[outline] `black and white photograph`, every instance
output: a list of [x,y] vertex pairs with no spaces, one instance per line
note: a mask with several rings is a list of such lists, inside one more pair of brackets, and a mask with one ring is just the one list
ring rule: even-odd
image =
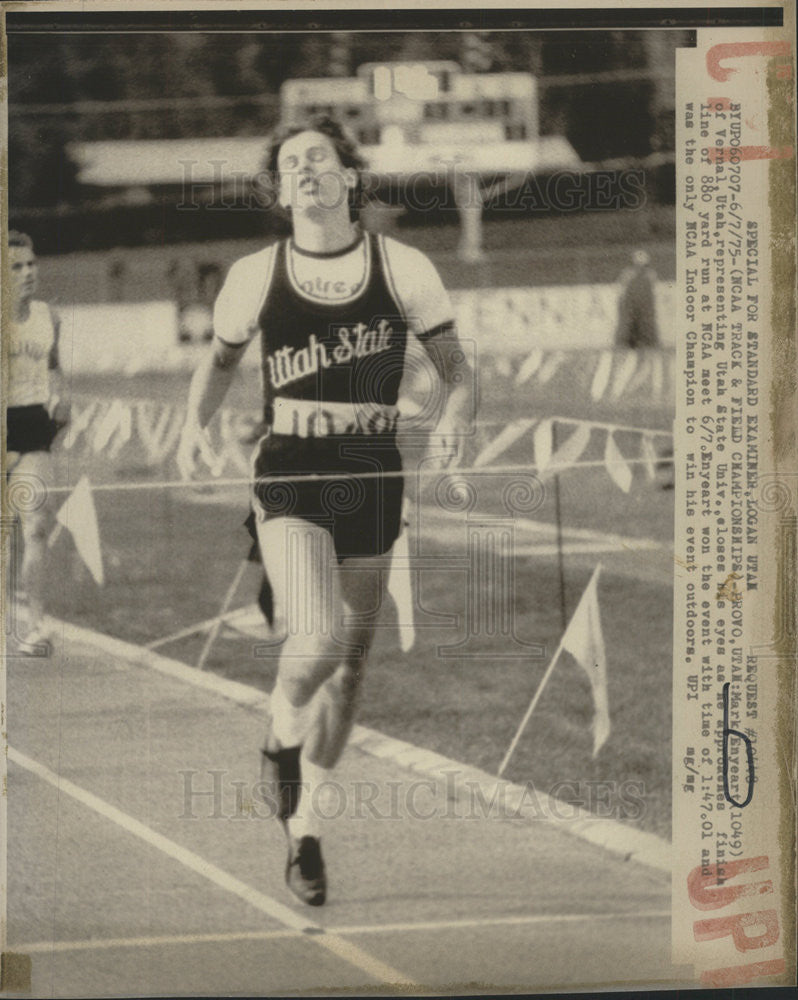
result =
[[[735,403],[713,382],[720,415],[685,444],[677,426],[677,399],[710,397],[708,370],[686,371],[684,325],[686,180],[676,53],[697,49],[701,32],[781,29],[783,7],[541,8],[278,9],[47,3],[5,5],[6,223],[3,232],[3,727],[7,755],[2,992],[35,996],[484,994],[793,983],[795,954],[739,972],[778,939],[751,920],[701,912],[694,941],[730,936],[741,955],[712,979],[672,951],[674,796],[701,790],[716,765],[674,739],[680,686],[675,686],[674,573],[702,583],[701,512],[684,535],[683,491],[710,474],[692,449],[710,432],[716,460],[734,430]],[[767,746],[744,727],[726,688],[711,702],[726,806],[743,809],[746,752],[750,795]],[[697,849],[689,899],[711,911],[737,873],[768,867]],[[729,624],[764,565],[740,565],[712,555],[711,597]],[[697,184],[696,211],[726,183],[714,148]],[[696,126],[709,135],[705,98],[719,117],[737,106],[697,94]],[[754,222],[748,222],[748,323],[758,322],[752,283]],[[696,348],[727,349],[721,326],[706,335],[696,316]],[[725,277],[712,259],[712,309]],[[765,53],[795,64],[791,48]]]

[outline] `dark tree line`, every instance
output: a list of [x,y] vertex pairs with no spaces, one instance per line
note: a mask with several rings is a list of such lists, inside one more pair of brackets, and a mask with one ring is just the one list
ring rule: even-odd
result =
[[[641,79],[627,82],[557,86],[556,76],[613,70],[647,69],[654,58],[645,32],[589,32],[433,34],[412,33],[282,34],[202,34],[198,33],[14,35],[8,37],[9,129],[9,190],[12,207],[49,207],[79,202],[82,197],[67,145],[76,140],[163,138],[262,134],[276,118],[279,86],[287,78],[328,76],[333,71],[349,76],[364,62],[386,59],[453,59],[473,71],[531,71],[548,82],[541,90],[540,123],[543,133],[565,133],[583,159],[590,161],[623,156],[644,156],[653,149],[669,147],[668,116],[673,82]],[[106,111],[86,102],[124,102]],[[672,34],[666,53],[685,38]],[[135,102],[161,102],[156,107]]]

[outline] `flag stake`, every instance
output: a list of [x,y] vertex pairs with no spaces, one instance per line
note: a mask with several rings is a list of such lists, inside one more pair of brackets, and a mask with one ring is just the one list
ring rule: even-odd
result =
[[210,630],[216,623],[226,624],[246,609],[246,605],[217,616],[207,619],[145,644],[144,648],[154,650],[171,643]]
[[48,540],[48,548],[52,548],[60,536],[64,529],[62,523],[57,521],[50,534]]
[[207,636],[197,664],[197,669],[202,670],[223,623],[224,616],[228,611],[248,564],[249,559],[243,559],[239,564],[235,575],[226,593],[218,615]]
[[[574,640],[578,637],[570,633],[577,621],[584,628],[583,618],[587,615],[589,620],[591,606],[598,613],[596,588],[599,575],[602,567],[600,562],[596,567],[574,613],[572,620],[563,631],[555,652],[547,667],[542,679],[499,767],[497,777],[502,776],[515,750],[548,681],[563,651],[567,650],[584,669],[588,669],[585,662],[586,655]],[[606,687],[602,699],[597,695],[594,681],[591,677],[595,710],[593,726],[594,730],[594,757],[609,734],[609,720],[606,707]],[[599,663],[604,663],[603,640],[601,636],[600,622],[596,619],[592,627],[588,624],[593,640],[592,647],[597,639],[601,650],[597,653]],[[606,731],[600,741],[596,744],[599,722],[603,718],[606,723]]]
[[497,777],[502,776],[511,758],[548,681],[562,652],[565,635],[564,631],[553,657],[550,662],[526,712],[500,765]]
[[410,525],[410,503],[406,496],[403,501],[401,515],[401,529],[392,549],[391,561],[386,588],[395,603],[400,641],[400,646],[403,652],[408,653],[415,643],[416,635],[415,630],[412,579],[408,537],[407,533]]
[[[565,589],[563,544],[559,473],[555,471],[554,476],[555,511],[556,527],[556,540],[558,564],[561,627],[563,634],[567,626],[567,615]],[[552,419],[552,452],[555,456],[557,452],[557,419]]]

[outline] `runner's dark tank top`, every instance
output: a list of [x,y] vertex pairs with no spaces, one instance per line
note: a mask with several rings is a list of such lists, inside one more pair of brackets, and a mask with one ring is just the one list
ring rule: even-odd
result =
[[274,276],[258,318],[260,333],[263,383],[266,397],[265,419],[268,424],[271,418],[270,396],[279,396],[325,402],[351,402],[394,406],[397,401],[404,363],[408,324],[388,286],[379,238],[366,232],[366,273],[361,287],[347,300],[325,302],[309,298],[296,288],[288,272],[288,240],[277,244]]

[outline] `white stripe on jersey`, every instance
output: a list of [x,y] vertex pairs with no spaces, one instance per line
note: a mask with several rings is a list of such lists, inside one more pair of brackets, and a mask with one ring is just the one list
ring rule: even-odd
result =
[[386,245],[386,237],[381,234],[378,238],[383,265],[384,275],[390,292],[400,309],[404,320],[408,322],[408,315],[403,301],[397,290],[393,275],[393,271]]
[[215,335],[226,343],[233,345],[245,344],[258,333],[258,319],[272,283],[275,268],[277,244],[273,244],[260,251],[240,259],[232,265],[214,306],[213,322]]
[[404,313],[404,317],[413,333],[420,337],[426,332],[453,321],[454,313],[450,299],[435,267],[426,255],[417,249],[386,236],[380,236],[386,278],[390,291]]

